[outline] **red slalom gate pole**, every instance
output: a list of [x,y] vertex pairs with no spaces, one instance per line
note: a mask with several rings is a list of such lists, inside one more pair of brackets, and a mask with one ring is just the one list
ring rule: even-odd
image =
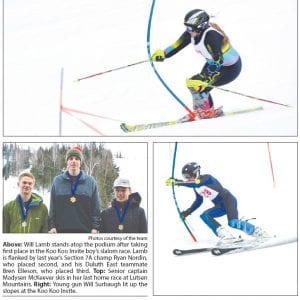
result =
[[274,101],[261,98],[249,95],[247,95],[243,93],[238,92],[230,90],[220,87],[212,85],[209,85],[210,87],[221,90],[227,92],[228,92],[239,95],[249,98],[261,101],[266,102],[283,106],[287,107],[291,107],[290,105]]
[[274,189],[276,187],[276,183],[275,178],[273,166],[271,154],[270,147],[269,143],[267,143],[268,151],[269,160],[271,171],[273,183],[273,184]]
[[101,72],[93,74],[83,77],[77,79],[76,81],[80,81],[94,77],[98,76],[111,72],[119,70],[130,67],[140,64],[144,63],[149,62],[149,59],[145,60],[137,62],[123,66],[115,68]]

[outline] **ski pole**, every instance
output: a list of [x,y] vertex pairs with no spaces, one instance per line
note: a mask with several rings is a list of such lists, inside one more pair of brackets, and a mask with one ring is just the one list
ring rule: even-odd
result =
[[97,73],[93,74],[80,78],[79,78],[75,81],[80,81],[82,80],[91,78],[97,76],[105,74],[111,72],[119,70],[130,67],[140,64],[145,63],[149,61],[149,59],[141,61],[126,65],[112,69]]
[[209,85],[210,87],[218,89],[223,91],[228,92],[239,95],[253,99],[255,99],[257,100],[266,102],[283,106],[287,107],[291,107],[290,105],[278,102],[273,101],[260,98],[254,96],[246,95],[246,94],[234,91],[219,87],[220,86],[210,85]]

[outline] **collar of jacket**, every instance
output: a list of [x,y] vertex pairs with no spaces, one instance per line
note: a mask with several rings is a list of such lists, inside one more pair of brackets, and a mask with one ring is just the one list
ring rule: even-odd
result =
[[29,207],[36,207],[40,205],[43,201],[42,197],[39,195],[35,193],[32,193],[31,197],[32,199],[31,203],[30,203]]
[[[83,170],[79,170],[83,173],[82,174],[79,180],[80,181],[81,181],[85,180],[86,176],[87,176],[85,172]],[[67,173],[67,172],[66,170],[63,174],[63,178],[67,180],[70,180],[70,178]]]

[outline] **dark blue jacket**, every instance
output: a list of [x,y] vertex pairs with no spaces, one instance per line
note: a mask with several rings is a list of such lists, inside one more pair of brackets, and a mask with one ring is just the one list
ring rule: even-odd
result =
[[[101,212],[100,221],[100,232],[103,233],[147,233],[147,222],[145,213],[144,209],[140,206],[141,198],[138,193],[134,193],[135,196],[130,195],[129,198],[126,202],[122,202],[122,204],[115,199],[111,202],[111,206]],[[122,231],[119,226],[121,222],[120,221],[115,207],[116,205],[122,214],[128,200],[129,202],[122,224]]]

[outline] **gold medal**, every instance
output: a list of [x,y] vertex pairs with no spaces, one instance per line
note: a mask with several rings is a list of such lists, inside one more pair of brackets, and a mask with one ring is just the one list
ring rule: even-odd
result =
[[70,199],[71,204],[72,203],[75,203],[76,201],[76,199],[73,195]]
[[124,230],[124,225],[123,224],[119,224],[118,227],[119,230],[122,231]]
[[27,222],[25,221],[23,221],[21,225],[23,226],[21,227],[26,227],[27,226]]

